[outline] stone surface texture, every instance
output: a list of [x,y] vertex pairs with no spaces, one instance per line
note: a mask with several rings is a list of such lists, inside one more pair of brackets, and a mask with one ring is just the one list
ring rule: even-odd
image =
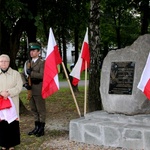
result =
[[[148,55],[150,51],[150,34],[146,34],[146,35],[141,36],[130,46],[121,49],[115,50],[110,51],[104,60],[101,73],[100,88],[101,97],[104,110],[110,113],[121,113],[130,115],[150,113],[150,101],[148,101],[144,95],[137,87],[138,84],[147,59]],[[129,62],[135,62],[134,77],[132,93],[132,95],[118,94],[108,94],[109,88],[110,80],[111,62]]]
[[[80,142],[92,144],[99,145],[124,148],[128,150],[150,150],[150,101],[145,96],[137,87],[149,53],[150,49],[150,34],[145,34],[147,35],[140,36],[132,45],[122,49],[110,51],[104,60],[101,73],[101,81],[100,90],[104,111],[97,111],[90,113],[86,114],[85,116],[78,119],[71,120],[69,126],[69,140]],[[133,87],[131,95],[121,94],[108,94],[109,88],[110,76],[111,66],[111,62],[127,62],[127,61],[135,63],[134,76]]]
[[69,133],[69,139],[73,141],[81,142],[90,144],[99,145],[103,145],[107,147],[107,146],[124,148],[126,150],[130,149],[131,150],[149,150],[150,148],[150,141],[149,143],[150,137],[150,114],[146,114],[136,115],[130,116],[122,114],[110,114],[104,111],[94,111],[96,112],[89,113],[85,115],[86,116],[78,119],[71,120],[70,124]]

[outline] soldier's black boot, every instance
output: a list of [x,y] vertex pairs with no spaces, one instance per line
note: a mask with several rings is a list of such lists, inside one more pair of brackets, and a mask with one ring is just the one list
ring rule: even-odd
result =
[[44,134],[45,123],[44,122],[40,122],[40,126],[38,132],[36,134],[37,137],[43,136],[45,133]]
[[40,122],[39,121],[35,121],[35,127],[32,131],[27,134],[30,135],[36,135],[37,134],[40,127]]

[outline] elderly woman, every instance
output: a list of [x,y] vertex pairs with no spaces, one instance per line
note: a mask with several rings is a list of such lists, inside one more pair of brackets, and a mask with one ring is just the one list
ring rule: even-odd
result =
[[0,97],[4,98],[2,99],[4,100],[9,99],[11,103],[11,107],[6,109],[1,109],[1,106],[0,109],[0,145],[2,150],[7,150],[5,149],[14,150],[14,146],[20,144],[20,137],[19,118],[19,93],[21,92],[23,84],[22,81],[20,73],[18,71],[14,70],[10,67],[9,68],[10,60],[10,59],[8,55],[3,54],[1,55],[0,56]]

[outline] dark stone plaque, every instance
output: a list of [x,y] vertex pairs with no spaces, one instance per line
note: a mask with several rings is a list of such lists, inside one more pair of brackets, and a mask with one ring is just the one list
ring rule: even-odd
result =
[[133,62],[112,62],[111,64],[110,79],[109,90],[109,94],[126,94],[131,95],[132,93],[133,84],[134,78],[134,73],[135,63]]

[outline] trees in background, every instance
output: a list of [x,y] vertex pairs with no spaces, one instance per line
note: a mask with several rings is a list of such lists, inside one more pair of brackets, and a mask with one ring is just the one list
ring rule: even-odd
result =
[[[124,47],[131,44],[138,36],[149,32],[149,21],[150,11],[149,0],[138,0],[134,1],[130,0],[125,1],[123,0],[100,0],[102,1],[94,0],[62,0],[34,0],[30,1],[26,0],[11,0],[13,1],[6,0],[4,1],[0,0],[0,53],[5,53],[9,55],[11,59],[11,67],[16,68],[15,60],[21,45],[21,49],[27,56],[26,41],[27,36],[30,43],[31,42],[38,40],[45,46],[47,43],[49,32],[49,28],[52,27],[58,44],[62,54],[64,62],[67,68],[67,56],[66,58],[67,43],[70,42],[75,46],[75,62],[77,61],[79,53],[83,40],[86,28],[89,27],[89,36],[91,59],[91,63],[89,71],[89,107],[91,111],[98,109],[101,109],[101,105],[99,89],[100,83],[100,72],[102,61],[107,54],[109,50],[120,48]],[[28,57],[20,53],[24,60],[25,61]]]
[[[100,25],[100,1],[98,0],[91,0],[91,2],[90,7],[91,5],[90,14],[90,36],[89,40],[90,46],[90,53],[91,59],[89,73],[89,89],[88,94],[89,92],[88,101],[88,105],[89,111],[93,111],[95,110],[102,109],[101,102],[100,94],[99,90],[100,82],[100,77],[101,61],[101,44]],[[94,93],[96,94],[93,94]]]

